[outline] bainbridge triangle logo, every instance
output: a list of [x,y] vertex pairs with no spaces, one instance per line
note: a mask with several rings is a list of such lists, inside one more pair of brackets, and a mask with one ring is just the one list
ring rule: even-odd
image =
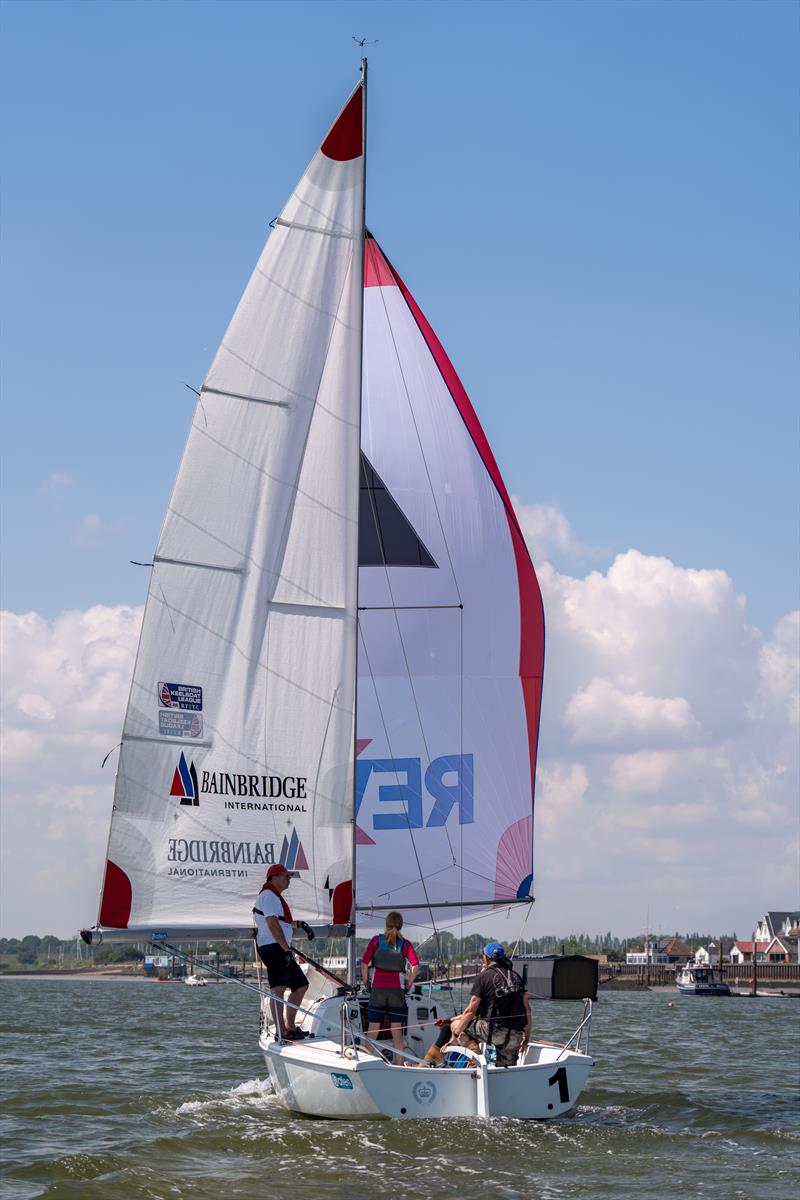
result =
[[178,764],[175,770],[169,796],[179,797],[181,805],[188,805],[199,806],[199,790],[197,776],[193,762],[187,763],[183,752],[181,752]]
[[284,836],[278,861],[282,863],[291,871],[308,870],[308,863],[296,830],[293,826],[290,837]]

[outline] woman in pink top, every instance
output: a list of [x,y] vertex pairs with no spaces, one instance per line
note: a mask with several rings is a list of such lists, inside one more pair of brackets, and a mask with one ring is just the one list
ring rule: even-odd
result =
[[369,987],[370,966],[374,967],[368,1014],[368,1037],[375,1038],[387,1016],[395,1050],[394,1065],[402,1065],[403,1027],[407,1020],[406,991],[411,987],[419,969],[419,960],[411,943],[401,936],[403,921],[401,913],[392,911],[387,914],[384,933],[372,937],[361,959],[361,972],[365,987]]

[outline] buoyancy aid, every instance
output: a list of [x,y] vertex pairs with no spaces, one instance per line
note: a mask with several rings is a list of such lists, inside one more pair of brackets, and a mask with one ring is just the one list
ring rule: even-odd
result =
[[[262,887],[261,892],[268,890],[278,897],[282,905],[282,914],[281,919],[291,927],[293,923],[291,911],[284,897],[268,882]],[[267,916],[257,906],[254,906],[252,912],[263,917]]]
[[513,968],[510,961],[506,959],[501,962],[493,962],[487,969],[496,973],[492,976],[494,985],[487,1016],[490,1023],[495,1022],[509,1028],[522,1027],[525,1017],[525,1010],[523,997],[525,988],[522,978]]
[[404,973],[406,960],[403,951],[403,947],[405,943],[403,938],[399,938],[397,944],[393,943],[381,933],[378,938],[378,944],[372,957],[371,966],[382,971]]

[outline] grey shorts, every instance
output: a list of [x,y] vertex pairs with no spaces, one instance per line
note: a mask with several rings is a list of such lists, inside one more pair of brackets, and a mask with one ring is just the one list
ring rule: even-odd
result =
[[516,1065],[523,1039],[524,1029],[511,1029],[501,1025],[498,1021],[490,1022],[484,1018],[478,1018],[468,1026],[466,1032],[478,1042],[484,1042],[495,1047],[496,1053],[496,1062],[498,1067],[508,1067]]
[[407,1009],[404,990],[400,988],[391,988],[373,987],[370,993],[368,1019],[370,1023],[381,1023],[385,1016],[388,1016],[390,1024],[405,1024],[407,1020]]

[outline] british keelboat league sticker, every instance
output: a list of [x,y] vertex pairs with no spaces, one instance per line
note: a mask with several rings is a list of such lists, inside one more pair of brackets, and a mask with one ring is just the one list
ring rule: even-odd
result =
[[178,709],[190,711],[203,711],[202,686],[163,682],[158,682],[157,687],[159,706],[169,709]]
[[159,735],[178,739],[184,740],[201,738],[203,733],[203,692],[201,686],[159,681],[157,685]]

